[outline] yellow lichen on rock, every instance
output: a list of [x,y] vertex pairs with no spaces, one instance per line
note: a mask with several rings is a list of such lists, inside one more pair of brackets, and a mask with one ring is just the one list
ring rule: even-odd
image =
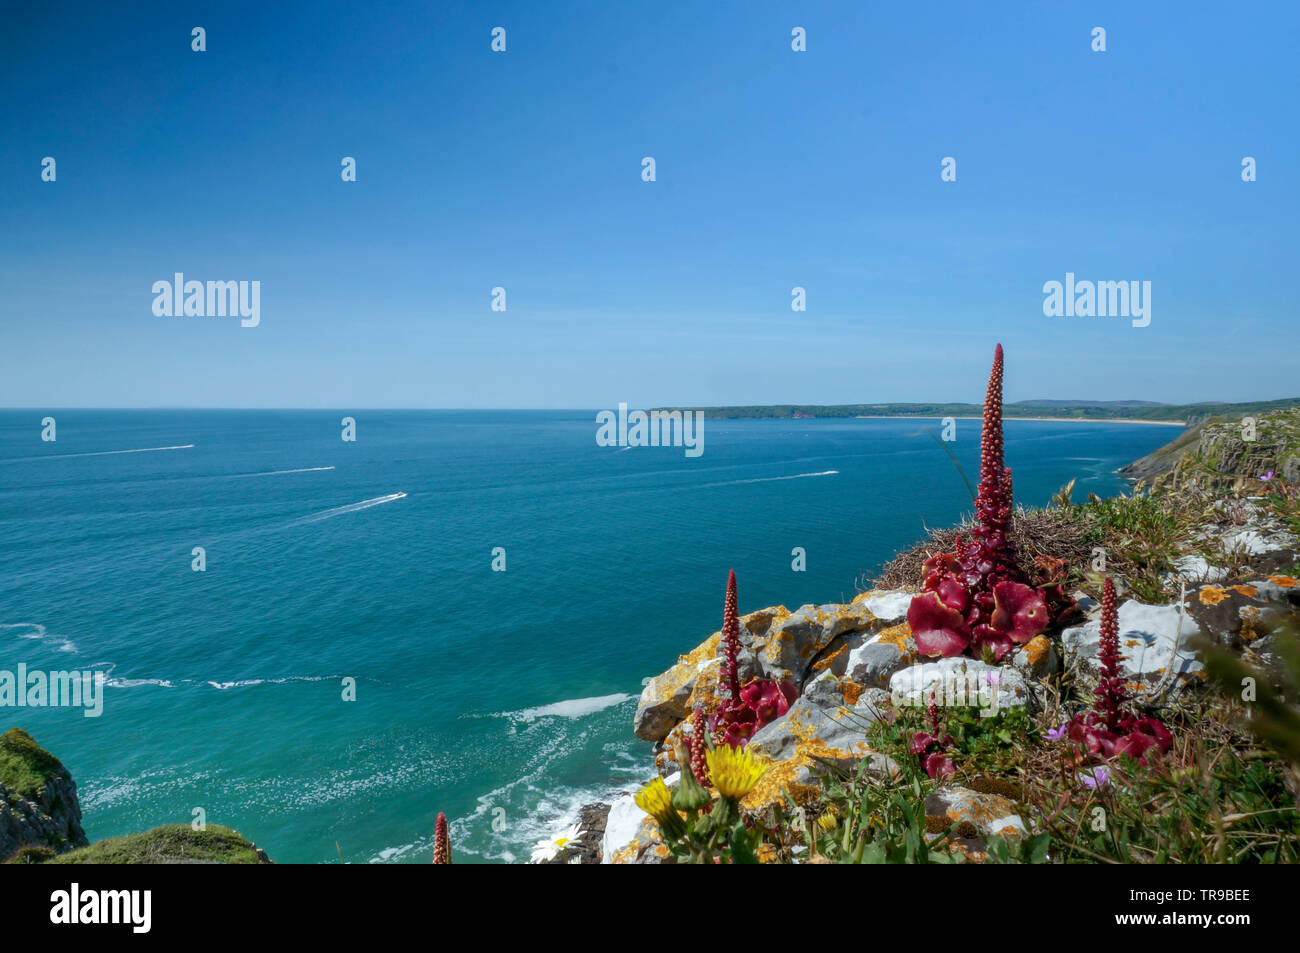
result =
[[1222,587],[1210,585],[1206,585],[1201,588],[1198,598],[1202,605],[1216,605],[1224,601],[1227,597],[1227,593]]
[[1023,648],[1030,667],[1037,668],[1044,663],[1051,649],[1050,641],[1045,635],[1040,634],[1033,637]]
[[855,706],[858,702],[863,691],[864,687],[850,678],[841,678],[838,683],[838,688],[846,704],[850,706]]
[[905,667],[913,665],[922,660],[913,638],[910,625],[904,621],[888,627],[881,630],[876,637],[878,641],[892,645],[899,651],[901,662],[900,667]]
[[647,816],[642,822],[634,838],[624,847],[614,852],[611,858],[611,864],[634,864],[646,849],[662,850],[661,857],[667,856],[667,848],[660,837],[658,823],[651,817]]

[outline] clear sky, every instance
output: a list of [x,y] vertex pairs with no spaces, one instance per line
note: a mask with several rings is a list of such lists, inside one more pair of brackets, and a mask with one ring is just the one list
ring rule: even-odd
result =
[[[1296,308],[1300,181],[1296,62],[1300,4],[994,2],[862,3],[689,2],[313,3],[14,4],[0,29],[0,406],[437,407],[574,407],[981,399],[994,342],[1007,347],[1006,399],[1252,400],[1300,395]],[[188,279],[261,281],[261,322],[154,316],[152,285],[180,270]],[[1137,329],[1124,317],[1044,317],[1042,285],[1069,272],[1081,279],[1151,281],[1151,324]],[[356,157],[357,182],[340,180],[342,157]],[[940,181],[942,157],[957,159],[957,181]],[[790,310],[792,287],[806,288],[807,312]],[[1258,181],[1241,181],[1242,157],[1256,158]],[[791,50],[791,28],[806,28],[807,52]],[[192,27],[206,28],[206,52],[191,51]],[[641,181],[642,157],[655,157],[657,181]],[[493,287],[505,287],[507,311],[490,310]],[[43,157],[56,158],[56,182],[41,181]],[[506,52],[490,50],[495,26],[506,28]],[[1106,28],[1106,52],[1092,51],[1094,26]]]

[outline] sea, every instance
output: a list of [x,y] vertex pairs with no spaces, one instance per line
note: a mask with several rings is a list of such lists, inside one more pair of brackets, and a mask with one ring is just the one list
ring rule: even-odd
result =
[[[741,610],[849,600],[894,553],[973,509],[963,475],[977,482],[980,420],[957,420],[953,441],[941,444],[938,419],[706,419],[699,457],[680,448],[599,446],[595,411],[235,411],[0,410],[0,670],[102,670],[107,680],[99,718],[74,708],[0,707],[0,731],[19,725],[63,761],[77,782],[85,829],[92,840],[197,820],[234,827],[280,863],[429,863],[436,814],[449,816],[456,862],[519,862],[572,821],[579,806],[637,788],[653,772],[650,745],[633,737],[632,717],[642,684],[720,627],[727,570],[737,571]],[[1158,425],[1011,420],[1004,427],[1018,503],[1041,505],[1072,478],[1076,500],[1125,490],[1116,469],[1171,440],[1179,430]],[[354,440],[344,440],[344,416],[355,418]]]

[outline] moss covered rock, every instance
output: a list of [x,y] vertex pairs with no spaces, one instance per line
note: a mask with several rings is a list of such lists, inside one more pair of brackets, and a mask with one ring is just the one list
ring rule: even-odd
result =
[[0,860],[7,859],[26,847],[46,848],[57,853],[88,844],[81,822],[81,812],[74,781],[59,760],[45,750],[26,732],[18,728],[12,728],[0,736]]
[[271,862],[265,853],[234,830],[216,824],[198,832],[187,825],[167,825],[141,833],[106,839],[57,856],[48,862],[63,864],[254,864]]

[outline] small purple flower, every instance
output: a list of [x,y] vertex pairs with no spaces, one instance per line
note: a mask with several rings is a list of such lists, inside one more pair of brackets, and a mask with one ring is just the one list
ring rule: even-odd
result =
[[1095,790],[1104,785],[1109,781],[1111,774],[1110,769],[1104,766],[1098,767],[1086,770],[1080,773],[1079,778],[1083,785],[1090,790]]
[[1259,479],[1266,482],[1272,480],[1274,477],[1274,471],[1270,471],[1260,477]]
[[1055,729],[1048,730],[1046,734],[1047,739],[1051,741],[1058,741],[1065,737],[1069,726],[1068,722]]

